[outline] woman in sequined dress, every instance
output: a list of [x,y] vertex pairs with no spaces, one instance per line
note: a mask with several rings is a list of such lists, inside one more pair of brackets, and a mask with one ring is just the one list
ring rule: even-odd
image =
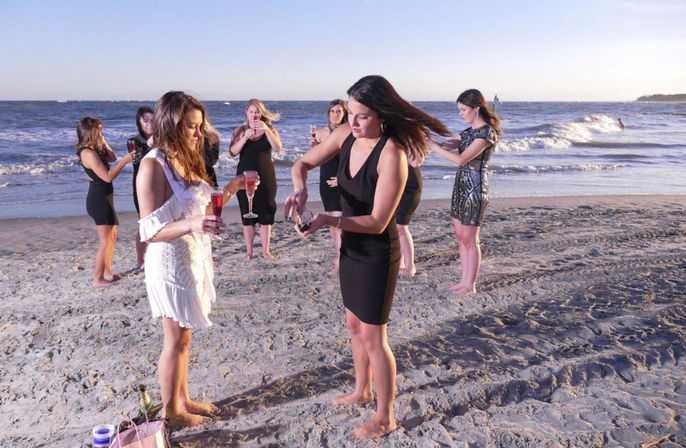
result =
[[500,120],[489,108],[481,92],[475,89],[469,89],[460,94],[457,101],[460,116],[470,127],[464,130],[456,137],[440,144],[432,140],[430,146],[437,153],[458,166],[451,202],[451,214],[459,249],[462,275],[460,283],[451,287],[459,296],[476,292],[476,282],[481,260],[481,254],[479,242],[479,233],[489,199],[489,194],[487,172],[488,164],[496,145],[498,137],[501,133]]

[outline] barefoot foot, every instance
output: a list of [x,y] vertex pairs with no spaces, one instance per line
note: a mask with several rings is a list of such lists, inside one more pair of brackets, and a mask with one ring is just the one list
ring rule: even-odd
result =
[[109,273],[104,275],[104,279],[112,282],[117,281],[122,279],[122,276],[119,274],[113,273]]
[[247,262],[248,261],[252,258],[252,254],[246,254],[242,259],[243,262]]
[[210,418],[199,415],[193,414],[186,412],[180,412],[180,413],[171,415],[167,414],[166,419],[169,426],[177,428],[184,427],[198,426],[207,424],[211,422]]
[[113,285],[114,282],[103,278],[104,279],[97,280],[93,280],[92,285],[97,288],[107,287]]
[[215,416],[220,414],[222,410],[210,402],[200,402],[190,401],[185,403],[183,406],[188,413],[192,414],[196,414],[204,416]]
[[416,267],[413,266],[408,268],[404,268],[399,271],[399,275],[404,278],[409,278],[413,277],[416,273]]
[[340,395],[333,398],[330,402],[330,404],[335,406],[348,405],[352,404],[361,406],[370,403],[374,401],[374,394],[370,392],[365,394],[359,394],[355,392],[351,392],[353,393]]
[[263,252],[263,257],[268,260],[272,261],[276,259],[276,257],[270,253],[268,252]]
[[339,270],[339,266],[338,263],[335,263],[333,267],[327,274],[333,276],[338,274]]
[[375,415],[370,421],[354,429],[351,434],[351,439],[359,441],[369,440],[378,437],[383,436],[397,429],[395,422],[392,418],[388,421],[383,421]]
[[466,285],[456,285],[455,287],[451,288],[457,295],[462,296],[472,294],[476,292],[475,286]]

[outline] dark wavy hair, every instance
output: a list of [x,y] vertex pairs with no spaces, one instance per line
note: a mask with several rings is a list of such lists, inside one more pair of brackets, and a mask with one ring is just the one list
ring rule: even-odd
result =
[[476,89],[468,89],[461,93],[457,98],[457,102],[472,108],[477,107],[479,108],[479,116],[493,128],[498,135],[502,134],[501,122],[499,118],[495,113],[491,111],[484,97],[480,91]]
[[136,115],[136,125],[138,129],[140,135],[144,137],[146,140],[151,136],[149,135],[144,134],[140,123],[141,118],[147,113],[153,114],[154,116],[154,110],[150,107],[146,106],[142,106],[138,108]]
[[78,142],[75,146],[77,155],[81,149],[86,148],[94,150],[100,159],[104,161],[106,160],[106,151],[111,149],[105,140],[102,132],[103,122],[96,118],[87,116],[78,121],[76,129]]
[[420,110],[401,97],[388,80],[378,75],[369,75],[360,79],[348,89],[347,94],[378,114],[385,124],[385,133],[392,138],[409,153],[420,159],[424,158],[428,151],[427,140],[430,135],[430,130],[439,135],[446,136],[452,135],[442,122]]

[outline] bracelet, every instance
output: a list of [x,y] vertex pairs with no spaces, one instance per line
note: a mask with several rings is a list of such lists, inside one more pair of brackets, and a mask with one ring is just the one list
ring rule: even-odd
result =
[[342,217],[339,216],[337,219],[336,228],[340,229]]

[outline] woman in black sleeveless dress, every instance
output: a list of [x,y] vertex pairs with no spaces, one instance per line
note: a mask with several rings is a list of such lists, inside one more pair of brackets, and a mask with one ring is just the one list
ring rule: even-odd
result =
[[117,235],[118,220],[113,204],[113,187],[111,182],[118,176],[126,164],[132,161],[133,154],[129,153],[120,160],[111,170],[108,164],[116,160],[114,153],[105,140],[102,131],[102,121],[91,117],[85,117],[77,124],[77,136],[76,153],[83,168],[90,181],[86,204],[88,214],[93,218],[99,238],[99,246],[95,256],[93,286],[106,286],[122,277],[112,272],[111,266],[114,247]]
[[289,217],[305,208],[307,197],[306,182],[307,172],[339,153],[338,183],[341,191],[342,218],[319,213],[315,215],[304,235],[310,235],[324,225],[343,229],[339,273],[347,323],[351,337],[356,382],[354,392],[333,399],[332,404],[364,404],[373,400],[372,376],[377,397],[377,411],[370,421],[357,427],[351,436],[359,440],[369,439],[389,433],[396,428],[393,412],[395,385],[395,362],[387,340],[387,325],[399,267],[399,245],[394,216],[407,179],[408,152],[418,157],[424,157],[430,129],[442,135],[450,134],[442,124],[402,99],[388,81],[380,76],[366,76],[349,88],[349,122],[334,130],[330,137],[310,150],[291,168],[295,192],[286,199],[285,213]]
[[[134,205],[138,214],[140,215],[138,200],[137,196],[136,181],[141,160],[151,149],[147,142],[153,131],[153,121],[154,113],[153,109],[147,106],[143,106],[138,108],[136,115],[136,123],[139,134],[127,141],[127,145],[129,152],[133,152],[133,175],[132,184]],[[140,234],[137,230],[136,241],[137,265],[139,269],[143,267],[144,261],[144,256],[147,244],[140,241]]]
[[[340,196],[340,191],[337,181],[337,176],[339,165],[339,157],[338,154],[327,161],[320,166],[320,171],[319,190],[324,209],[331,216],[337,217],[342,215]],[[313,147],[325,140],[334,130],[342,124],[347,122],[348,116],[348,112],[345,102],[341,98],[330,101],[327,112],[328,122],[327,126],[316,130],[310,141],[310,147]],[[339,229],[331,226],[330,230],[336,253],[334,265],[329,274],[334,275],[338,273],[339,258],[341,241],[341,233]]]
[[231,141],[230,152],[232,156],[240,155],[239,163],[237,169],[237,175],[250,170],[259,172],[260,182],[253,199],[253,212],[257,214],[258,218],[243,218],[242,215],[248,212],[249,203],[245,191],[241,190],[237,195],[240,207],[246,248],[245,262],[253,256],[253,242],[255,235],[255,224],[260,223],[260,235],[263,256],[270,260],[276,259],[270,252],[270,236],[276,210],[276,204],[275,200],[277,188],[274,166],[271,157],[271,151],[281,151],[282,145],[279,134],[271,122],[279,120],[279,114],[274,114],[268,111],[259,99],[250,99],[246,107],[244,124],[235,129]]
[[[460,295],[474,293],[481,260],[479,237],[480,229],[489,199],[487,172],[488,162],[495,149],[498,137],[501,133],[500,120],[489,108],[482,94],[477,89],[471,89],[461,93],[457,100],[459,113],[463,120],[472,126],[463,131],[454,139],[449,140],[440,145],[432,140],[431,146],[436,152],[458,166],[451,202],[451,214],[459,248],[462,274],[461,282],[451,288]],[[451,151],[457,149],[457,154]]]

